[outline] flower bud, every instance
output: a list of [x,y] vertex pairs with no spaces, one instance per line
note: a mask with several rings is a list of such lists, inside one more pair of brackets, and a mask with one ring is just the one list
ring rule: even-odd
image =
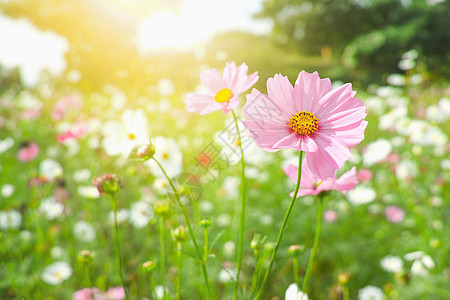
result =
[[169,213],[169,208],[168,204],[163,201],[159,200],[153,204],[153,209],[156,215],[163,217],[167,217]]
[[178,228],[174,229],[171,230],[172,237],[175,242],[181,242],[185,241],[187,237],[185,228],[183,227],[185,226],[180,225]]
[[151,261],[146,261],[148,262],[143,263],[142,268],[143,266],[144,271],[148,273],[152,273],[156,268],[156,264]]
[[205,229],[211,226],[212,223],[210,219],[202,219],[199,223],[201,227],[205,228]]
[[93,254],[88,250],[81,250],[77,258],[79,262],[83,263],[84,264],[88,264],[92,262],[93,258]]
[[288,250],[289,255],[292,257],[296,257],[304,252],[304,246],[300,245],[291,245]]
[[250,244],[252,248],[252,249],[257,250],[261,249],[264,245],[265,242],[267,238],[267,236],[262,236],[261,234],[257,233],[253,236],[253,238]]
[[136,150],[136,156],[144,161],[146,161],[152,158],[153,158],[154,155],[156,150],[154,145],[150,143],[151,144],[146,144],[138,146],[138,147]]
[[93,178],[93,183],[97,188],[100,194],[113,194],[117,193],[119,189],[123,187],[122,182],[119,176],[115,174],[105,174],[104,176]]
[[271,242],[266,243],[264,245],[264,249],[269,252],[273,251],[275,248],[275,243]]
[[341,285],[345,285],[349,282],[351,275],[349,272],[341,272],[338,276],[338,280]]

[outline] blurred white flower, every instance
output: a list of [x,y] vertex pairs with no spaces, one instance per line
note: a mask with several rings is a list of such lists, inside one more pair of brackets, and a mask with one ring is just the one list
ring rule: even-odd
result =
[[225,198],[228,199],[234,199],[238,197],[239,193],[240,178],[233,176],[229,176],[224,179],[224,180],[222,184],[222,188],[226,191]]
[[8,137],[3,140],[0,140],[0,154],[5,152],[9,149],[14,145],[14,139],[10,138],[12,137]]
[[380,262],[381,267],[388,272],[394,273],[399,272],[401,272],[403,269],[403,262],[401,258],[397,256],[393,256],[387,255],[389,256],[384,257]]
[[391,85],[397,86],[401,86],[405,85],[406,81],[404,76],[400,74],[390,74],[387,78],[387,82]]
[[142,144],[149,144],[149,135],[147,119],[143,110],[139,109],[137,110],[125,110],[122,114],[122,123],[118,123],[114,121],[106,122],[103,127],[103,135],[102,146],[108,155],[113,156],[121,154],[124,157],[128,157],[134,148]]
[[358,300],[383,300],[384,298],[384,294],[383,290],[377,287],[369,285],[358,291]]
[[[130,212],[126,209],[118,209],[117,212],[117,223],[120,224],[124,222],[129,219],[130,215]],[[108,219],[112,224],[114,221],[114,212],[112,211],[110,211],[108,215]]]
[[421,258],[421,257],[426,254],[422,251],[416,251],[412,252],[404,254],[404,259],[407,261],[416,260]]
[[166,178],[159,177],[154,180],[153,185],[154,189],[160,194],[163,195],[167,195],[168,191],[168,190],[170,187],[169,183]]
[[57,218],[63,214],[64,209],[64,205],[61,203],[57,202],[55,198],[51,195],[50,197],[43,199],[39,207],[39,211],[45,215],[48,221],[49,220],[53,220]]
[[151,205],[146,201],[140,201],[136,202],[131,205],[130,214],[129,218],[130,222],[135,228],[139,229],[145,227],[154,215],[153,209]]
[[160,285],[156,285],[158,286],[155,286],[154,291],[155,289],[155,294],[157,299],[163,299],[164,297],[164,287]]
[[432,106],[428,106],[426,110],[426,116],[425,114],[426,119],[430,122],[442,123],[446,121],[447,119],[447,115],[442,113],[441,108],[437,105],[430,105]]
[[363,161],[366,166],[370,166],[383,160],[390,154],[392,150],[392,146],[390,142],[387,140],[383,139],[379,139],[376,141],[371,143],[364,149],[363,156]]
[[407,160],[403,160],[398,163],[396,170],[396,175],[398,179],[403,180],[410,178],[414,178],[417,174],[418,170],[417,164],[415,161]]
[[223,250],[224,254],[229,257],[233,255],[235,250],[235,243],[232,241],[228,241],[224,243]]
[[168,78],[164,78],[159,81],[157,87],[158,93],[163,96],[171,96],[175,91],[175,86],[173,82],[169,79]]
[[350,203],[354,205],[359,205],[369,203],[375,200],[376,194],[374,190],[372,188],[368,187],[361,186],[357,186],[352,190],[348,191],[346,195]]
[[89,199],[95,199],[100,197],[100,194],[97,188],[98,187],[92,186],[94,185],[91,185],[87,186],[79,186],[77,190],[79,195]]
[[226,283],[234,281],[236,277],[237,273],[238,272],[234,269],[223,269],[219,272],[218,277],[218,281],[222,283]]
[[20,238],[24,241],[29,241],[32,237],[33,236],[32,232],[31,232],[27,230],[22,230],[19,235]]
[[55,246],[51,249],[50,254],[53,259],[62,259],[66,255],[66,251],[61,247],[59,246]]
[[[162,165],[166,172],[169,177],[173,177],[181,174],[182,170],[182,154],[177,143],[171,138],[167,138],[160,136],[156,136],[152,141],[155,147],[156,151],[154,156],[157,161]],[[164,177],[163,173],[154,160],[150,160],[145,163],[149,168],[152,174],[159,177]]]
[[200,202],[199,207],[200,211],[203,213],[207,214],[211,213],[214,209],[214,204],[209,201],[204,200]]
[[382,87],[378,87],[376,91],[377,96],[384,98],[394,97],[395,96],[399,96],[401,93],[401,89],[391,86],[380,86]]
[[404,255],[405,260],[409,261],[413,261],[413,263],[411,269],[411,273],[415,275],[421,276],[425,276],[428,275],[429,271],[435,267],[435,264],[433,260],[430,256],[426,254],[422,251],[413,251],[415,252],[408,253]]
[[392,127],[396,124],[398,120],[405,119],[407,119],[407,116],[408,112],[406,107],[401,106],[393,109],[387,113],[381,116],[380,116],[378,125],[379,129],[384,130],[388,129]]
[[74,234],[77,239],[83,242],[90,242],[94,240],[96,236],[96,232],[93,226],[89,223],[85,221],[78,221],[74,226]]
[[89,180],[91,176],[91,171],[88,169],[83,169],[75,171],[74,170],[73,177],[74,181],[78,183],[85,182]]
[[10,210],[8,211],[0,211],[0,229],[3,230],[13,229],[17,229],[21,226],[22,220],[22,216],[19,211],[15,210]]
[[226,227],[230,226],[231,222],[231,217],[227,214],[220,214],[217,219],[217,223],[219,227]]
[[398,68],[405,71],[405,70],[409,70],[413,69],[416,65],[416,62],[414,60],[408,59],[402,59],[398,64]]
[[445,170],[449,170],[450,168],[450,159],[444,159],[440,162],[442,163],[440,164],[442,169]]
[[309,300],[309,299],[306,293],[303,293],[299,288],[296,283],[294,283],[290,285],[289,286],[285,293],[285,300]]
[[360,154],[356,152],[353,152],[351,158],[350,156],[349,162],[351,162],[353,164],[359,164],[361,162],[362,158]]
[[56,161],[52,159],[46,159],[40,163],[40,173],[45,179],[50,180],[50,181],[62,176],[63,174],[63,170],[60,164]]
[[381,115],[384,111],[384,101],[378,97],[368,97],[364,102],[364,104],[369,112],[372,112],[378,115]]
[[420,74],[414,74],[409,77],[409,83],[413,85],[417,85],[421,83],[423,80],[422,75]]
[[416,49],[412,49],[406,52],[402,55],[402,59],[414,60],[418,58],[419,54],[419,53]]
[[72,269],[69,263],[62,261],[58,261],[46,267],[43,271],[41,275],[43,281],[50,285],[58,285],[69,278],[72,274]]
[[14,193],[15,189],[15,187],[11,184],[3,184],[1,190],[1,194],[4,198],[8,198],[9,197]]
[[446,97],[444,97],[439,100],[438,105],[442,114],[443,114],[448,118],[450,115],[450,98]]

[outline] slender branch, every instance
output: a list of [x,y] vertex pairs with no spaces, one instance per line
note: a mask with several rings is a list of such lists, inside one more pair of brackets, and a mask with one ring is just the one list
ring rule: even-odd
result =
[[237,134],[238,134],[239,141],[238,141],[241,154],[241,206],[240,215],[239,238],[238,242],[237,263],[237,267],[236,280],[234,286],[233,300],[236,300],[239,288],[239,282],[242,265],[243,248],[244,240],[245,216],[247,195],[246,194],[246,186],[245,169],[244,152],[242,146],[242,142],[237,120],[234,110],[232,110],[232,114],[235,122]]
[[264,278],[259,290],[255,298],[256,299],[260,299],[261,295],[269,276],[272,267],[279,247],[284,233],[287,222],[297,197],[298,192],[300,185],[301,179],[302,159],[303,153],[301,150],[299,153],[298,176],[296,185],[293,196],[291,200],[288,208],[284,217],[276,242],[274,251],[272,253],[268,268],[266,270]]
[[319,241],[320,237],[322,220],[323,212],[323,206],[324,198],[323,194],[319,196],[319,200],[317,214],[317,219],[316,228],[313,246],[310,258],[308,264],[306,272],[302,285],[302,290],[305,294],[306,293],[311,275],[313,266],[318,250]]
[[153,157],[152,159],[156,162],[165,176],[169,183],[175,195],[177,202],[180,207],[185,219],[186,225],[187,225],[189,234],[194,244],[202,271],[202,272],[207,290],[207,299],[211,298],[210,297],[210,290],[206,266],[206,262],[203,261],[202,253],[201,252],[193,231],[187,212],[185,207],[182,203],[178,193],[173,183],[160,163]]

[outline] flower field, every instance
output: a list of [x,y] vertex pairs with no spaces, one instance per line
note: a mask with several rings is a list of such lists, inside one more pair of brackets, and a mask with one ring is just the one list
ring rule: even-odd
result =
[[434,77],[421,66],[421,57],[415,49],[403,53],[399,66],[401,74],[386,74],[383,83],[347,83],[322,74],[325,65],[318,66],[320,74],[286,59],[279,68],[259,57],[246,62],[220,49],[212,58],[190,61],[174,76],[152,74],[152,82],[144,91],[137,88],[108,84],[97,90],[91,80],[76,70],[65,70],[60,77],[42,74],[35,85],[24,85],[1,73],[0,83],[0,299],[287,299],[358,299],[362,300],[405,299],[450,299],[450,196],[450,163],[449,152],[450,86],[448,80]]

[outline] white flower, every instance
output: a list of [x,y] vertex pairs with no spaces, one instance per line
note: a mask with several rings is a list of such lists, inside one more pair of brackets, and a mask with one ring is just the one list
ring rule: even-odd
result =
[[169,183],[166,178],[158,177],[158,179],[157,177],[153,183],[153,186],[156,191],[162,195],[167,195],[168,191],[168,190],[170,187]]
[[441,108],[437,105],[433,105],[426,108],[426,119],[431,122],[443,123],[444,122],[447,120],[447,115],[443,113],[442,114]]
[[4,198],[8,198],[9,197],[14,193],[15,189],[15,187],[11,184],[4,184],[1,189],[1,194]]
[[93,226],[89,223],[85,221],[78,221],[74,226],[74,234],[77,239],[83,242],[90,242],[94,240],[96,236],[96,232]]
[[418,58],[419,54],[417,50],[413,49],[410,50],[406,52],[402,55],[402,59],[414,60]]
[[393,126],[398,122],[396,121],[403,119],[407,119],[407,108],[403,106],[401,106],[393,109],[379,118],[379,122],[378,125],[379,129],[384,130],[385,130]]
[[309,299],[306,293],[302,292],[299,288],[296,283],[294,283],[290,285],[289,286],[285,293],[285,300],[309,300]]
[[220,214],[217,219],[217,223],[219,227],[226,227],[230,226],[231,222],[231,217],[227,214]]
[[58,261],[46,267],[43,271],[41,275],[43,281],[50,285],[58,285],[69,278],[72,274],[72,269],[68,262]]
[[365,107],[366,105],[367,110],[374,113],[378,115],[381,115],[384,111],[384,101],[378,97],[368,97],[364,102]]
[[438,105],[440,109],[440,112],[446,116],[448,118],[450,115],[450,98],[446,97],[444,97],[439,100]]
[[223,269],[219,272],[218,277],[218,281],[222,283],[227,283],[235,280],[237,273],[238,272],[234,269]]
[[136,228],[139,229],[145,227],[154,215],[153,209],[151,205],[146,201],[141,200],[132,204],[130,211],[130,215],[129,219],[131,224]]
[[420,84],[423,80],[422,75],[420,74],[414,74],[409,77],[409,83],[415,85]]
[[388,272],[394,273],[399,272],[401,272],[403,269],[403,262],[400,257],[396,256],[392,256],[388,255],[389,256],[384,257],[380,262],[381,267]]
[[396,169],[396,175],[398,179],[403,180],[407,179],[408,178],[412,178],[416,176],[418,171],[418,169],[417,165],[414,161],[408,160],[402,160],[398,165]]
[[206,200],[202,201],[201,201],[199,205],[199,208],[202,213],[207,214],[211,213],[214,209],[214,204],[209,201],[204,201]]
[[164,78],[159,81],[157,87],[158,93],[163,96],[168,96],[172,95],[175,91],[175,86],[173,82],[169,79],[168,78]]
[[88,186],[79,186],[77,190],[79,194],[80,195],[86,198],[93,199],[95,199],[100,197],[100,194],[98,190],[95,186],[90,185]]
[[40,205],[39,207],[39,211],[45,215],[48,221],[49,220],[53,220],[61,216],[64,210],[64,205],[61,203],[57,202],[55,198],[51,196],[42,200]]
[[405,85],[406,81],[404,76],[400,74],[390,74],[387,79],[387,82],[391,85],[397,86],[401,86]]
[[384,292],[380,288],[373,286],[371,286],[369,285],[358,291],[358,300],[383,300],[384,296]]
[[354,205],[359,205],[369,203],[375,200],[376,195],[375,191],[371,188],[362,186],[358,186],[352,190],[349,191],[346,195],[350,203]]
[[407,252],[404,256],[404,259],[408,261],[420,259],[425,253],[422,251],[416,251],[408,253]]
[[22,215],[16,210],[11,210],[7,211],[0,211],[0,229],[4,230],[11,229],[18,229],[20,226],[22,222]]
[[128,157],[133,150],[135,148],[140,145],[149,143],[149,136],[147,120],[144,111],[140,110],[127,110],[122,113],[122,124],[112,121],[106,122],[103,127],[103,133],[104,137],[102,143],[104,149],[108,155],[112,156],[121,154],[124,157]]
[[232,241],[229,241],[225,242],[223,247],[223,251],[226,256],[232,256],[234,252],[235,248],[235,243]]
[[60,246],[56,246],[51,249],[50,253],[53,259],[59,259],[63,258],[66,254],[65,250],[61,247]]
[[40,163],[40,173],[45,179],[50,180],[54,180],[54,179],[62,176],[63,174],[63,170],[60,164],[56,161],[52,159],[46,159]]
[[164,297],[164,287],[160,285],[156,285],[154,291],[155,289],[156,298],[159,299],[163,299]]
[[449,170],[450,168],[450,159],[443,159],[441,162],[441,168],[444,170]]
[[[124,222],[129,219],[130,215],[130,212],[126,209],[118,209],[117,212],[117,223],[120,224]],[[114,222],[114,212],[112,211],[108,214],[108,218],[110,222]]]
[[417,63],[413,60],[409,59],[402,59],[398,64],[398,68],[402,70],[409,70],[414,68],[416,64]]
[[[155,147],[156,151],[154,156],[157,161],[162,165],[166,172],[169,177],[173,177],[181,174],[182,170],[182,154],[177,143],[171,138],[167,138],[160,136],[156,136],[152,141]],[[153,175],[159,177],[164,177],[163,173],[155,161],[149,159],[146,163],[150,170]]]
[[392,150],[392,146],[390,142],[388,140],[382,139],[378,139],[377,141],[370,143],[364,151],[363,156],[363,161],[366,166],[370,166],[383,160],[389,155]]
[[9,149],[14,145],[14,140],[10,137],[8,137],[3,140],[0,140],[0,154],[5,152]]
[[421,260],[417,260],[413,262],[411,269],[411,274],[420,276],[424,276],[428,275],[428,271],[423,264]]
[[405,260],[409,261],[413,261],[413,263],[411,269],[411,273],[415,275],[421,276],[425,276],[429,274],[428,270],[433,269],[435,266],[433,259],[422,251],[413,251],[415,252],[408,253],[404,255]]
[[226,193],[225,197],[228,199],[234,199],[238,197],[239,196],[239,192],[240,178],[233,176],[229,176],[224,179],[224,180],[222,184],[222,188],[226,191]]
[[74,181],[78,183],[85,182],[89,180],[91,176],[91,171],[88,169],[80,169],[82,170],[78,170],[73,173],[73,177]]

